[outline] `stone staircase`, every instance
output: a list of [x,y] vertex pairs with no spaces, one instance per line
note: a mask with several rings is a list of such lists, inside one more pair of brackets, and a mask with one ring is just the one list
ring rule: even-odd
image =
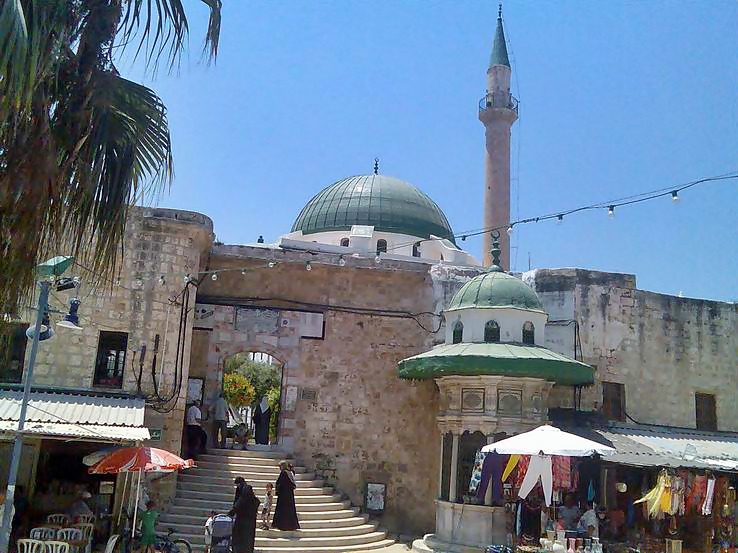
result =
[[[158,525],[160,531],[173,527],[176,536],[189,540],[196,552],[204,550],[204,523],[212,510],[222,513],[229,512],[234,496],[233,478],[241,475],[254,489],[255,495],[262,500],[267,482],[274,483],[279,473],[278,462],[286,458],[282,453],[266,451],[212,450],[198,458],[197,467],[179,473],[176,496],[167,513],[163,514]],[[304,468],[296,467],[296,504],[301,530],[294,532],[266,531],[257,527],[256,551],[262,553],[310,552],[315,553],[366,551],[387,547],[393,543],[383,531],[351,505]]]

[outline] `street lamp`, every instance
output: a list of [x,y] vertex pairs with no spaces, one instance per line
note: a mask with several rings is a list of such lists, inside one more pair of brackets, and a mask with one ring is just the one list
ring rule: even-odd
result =
[[[0,531],[0,553],[8,553],[10,535],[12,527],[14,496],[21,455],[26,414],[28,407],[34,368],[39,343],[53,337],[54,332],[50,324],[48,312],[48,299],[52,281],[63,274],[73,261],[73,257],[57,256],[37,266],[36,271],[39,280],[38,284],[40,288],[35,324],[26,331],[27,337],[32,338],[32,343],[27,370],[23,373],[23,393],[19,416],[18,425],[15,434],[3,513],[2,524]],[[70,315],[73,310],[70,305]],[[77,305],[74,310],[76,316],[76,309]]]

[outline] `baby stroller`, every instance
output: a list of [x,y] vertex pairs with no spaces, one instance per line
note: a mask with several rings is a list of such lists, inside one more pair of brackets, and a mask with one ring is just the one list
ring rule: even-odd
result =
[[210,553],[230,553],[231,549],[231,544],[233,523],[233,519],[229,516],[221,513],[213,518],[212,527],[211,544]]

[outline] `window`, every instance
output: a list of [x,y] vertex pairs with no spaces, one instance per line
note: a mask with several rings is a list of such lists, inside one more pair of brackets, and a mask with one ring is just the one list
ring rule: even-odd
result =
[[412,252],[412,256],[415,257],[421,257],[420,250],[420,242],[413,244]]
[[461,342],[463,337],[463,323],[460,321],[456,321],[453,328],[452,343],[456,344]]
[[484,341],[487,343],[495,343],[500,342],[500,328],[498,323],[494,320],[490,320],[485,324],[484,333]]
[[603,414],[608,420],[621,421],[625,421],[625,389],[622,383],[603,382],[603,398],[602,402]]
[[383,239],[381,239],[377,241],[376,253],[378,254],[387,252],[387,241]]
[[532,322],[529,321],[524,323],[522,331],[522,340],[523,344],[534,345],[535,343],[535,330],[534,326]]
[[344,247],[348,247],[349,245],[349,238],[342,238],[340,242],[340,246]]
[[714,394],[700,393],[695,393],[696,421],[696,428],[700,430],[706,430],[717,431],[716,399]]
[[102,387],[121,388],[123,383],[123,373],[125,368],[127,344],[128,337],[127,333],[115,332],[101,331],[99,337],[93,385]]
[[27,338],[25,333],[29,325],[26,323],[11,323],[0,326],[0,382],[11,383],[20,383],[22,379],[24,364]]

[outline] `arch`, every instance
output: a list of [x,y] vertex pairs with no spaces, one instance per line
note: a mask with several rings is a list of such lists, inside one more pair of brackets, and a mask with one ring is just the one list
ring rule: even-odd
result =
[[458,462],[457,471],[457,497],[450,500],[455,501],[461,500],[463,496],[469,494],[471,478],[476,459],[477,452],[487,443],[486,436],[479,430],[473,432],[466,429],[459,437]]
[[531,345],[535,345],[535,328],[533,322],[528,321],[523,324],[522,333],[522,340],[523,344]]
[[349,238],[342,238],[340,241],[340,246],[344,247],[348,247],[350,243],[350,242]]
[[464,325],[459,319],[454,325],[452,335],[452,343],[454,344],[462,342],[463,338],[463,329]]
[[490,320],[485,324],[484,333],[484,343],[496,343],[500,342],[500,327],[498,323],[494,320]]
[[420,242],[415,242],[417,243],[413,244],[412,251],[412,256],[415,257],[421,257],[420,248]]
[[377,254],[384,253],[388,252],[387,251],[387,241],[383,239],[379,239],[378,241],[377,239],[376,252]]

